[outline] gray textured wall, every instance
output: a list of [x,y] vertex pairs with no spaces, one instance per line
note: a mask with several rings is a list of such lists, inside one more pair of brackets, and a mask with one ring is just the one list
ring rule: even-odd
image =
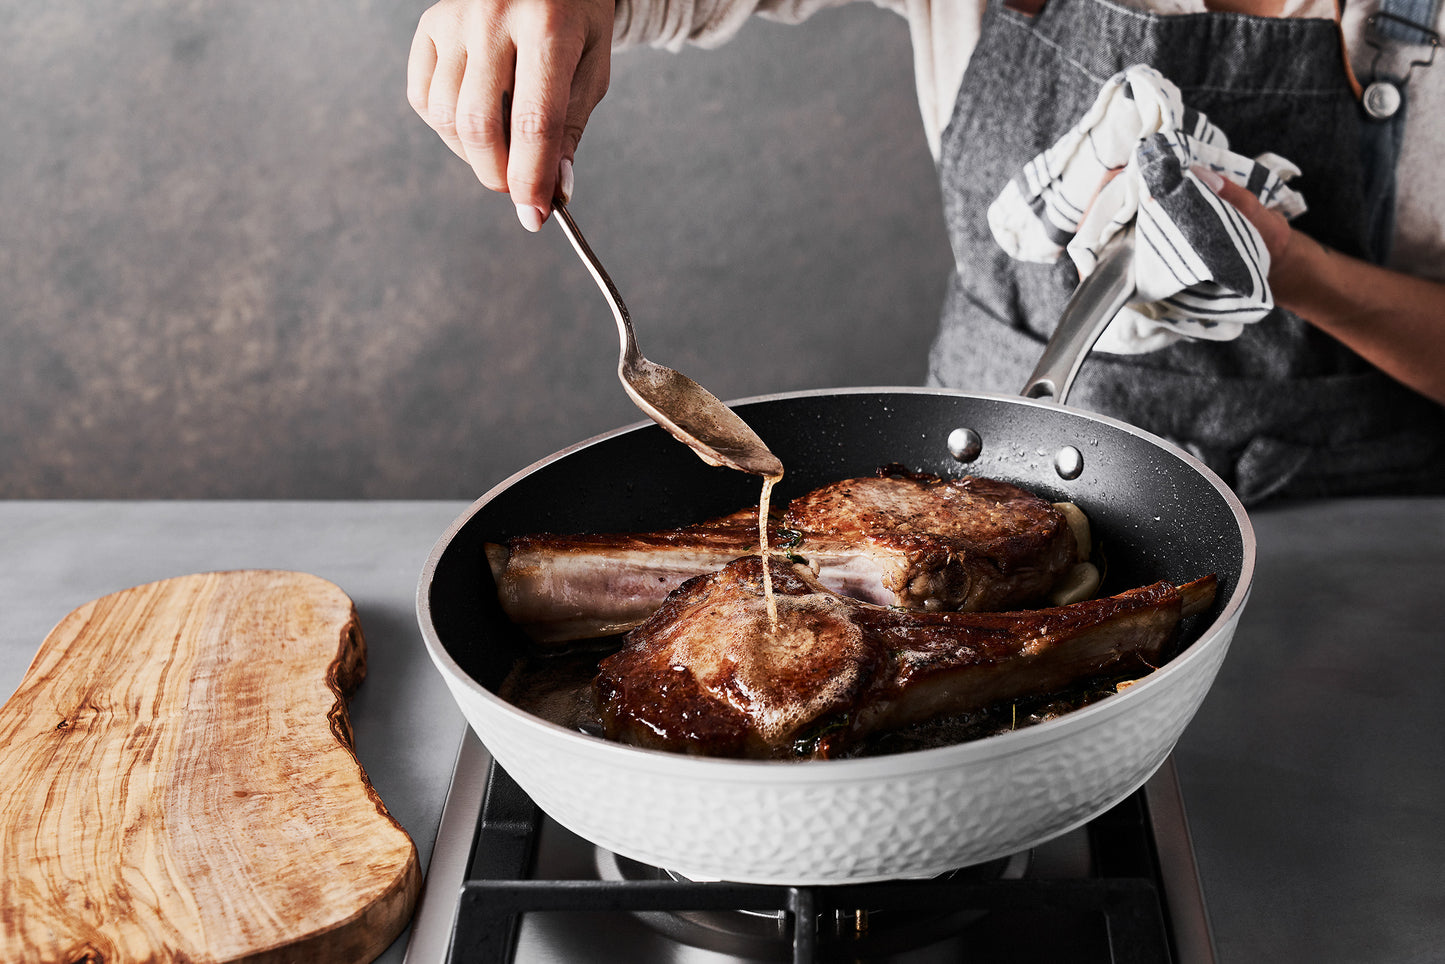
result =
[[[473,497],[521,466],[577,440],[639,418],[615,381],[615,332],[604,304],[555,224],[533,237],[518,227],[507,200],[487,193],[405,105],[403,63],[421,5],[328,0],[213,4],[180,0],[10,0],[0,17],[0,497]],[[724,399],[798,388],[920,382],[949,261],[932,169],[916,113],[905,22],[862,2],[791,28],[757,20],[723,50],[626,53],[615,58],[613,83],[581,146],[574,214],[623,290],[648,356],[687,372]]]

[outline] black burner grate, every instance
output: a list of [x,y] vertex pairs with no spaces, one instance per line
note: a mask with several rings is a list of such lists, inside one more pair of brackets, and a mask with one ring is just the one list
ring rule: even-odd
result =
[[521,914],[540,911],[635,912],[736,911],[783,912],[792,961],[799,964],[858,958],[840,938],[821,935],[815,921],[865,906],[871,913],[890,910],[985,911],[998,927],[984,928],[968,960],[1035,961],[1024,948],[1061,920],[1069,925],[1053,936],[1055,951],[1041,951],[1040,961],[1066,947],[1069,960],[1129,964],[1171,964],[1174,960],[1145,796],[1141,789],[1088,826],[1093,872],[1081,878],[902,881],[870,884],[802,887],[663,880],[551,880],[530,878],[542,814],[506,772],[493,763],[467,881],[462,886],[449,958],[451,964],[505,964],[512,961]]

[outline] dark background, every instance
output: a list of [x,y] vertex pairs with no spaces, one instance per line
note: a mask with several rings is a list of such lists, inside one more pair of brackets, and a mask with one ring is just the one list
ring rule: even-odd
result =
[[[539,457],[640,417],[616,384],[616,330],[598,291],[554,224],[535,237],[520,229],[507,199],[488,193],[405,104],[405,59],[421,4],[321,0],[214,4],[176,0],[11,0],[0,12],[0,498],[471,498]],[[579,154],[573,212],[622,291],[648,357],[684,371],[726,399],[793,389],[920,383],[949,264],[934,175],[918,116],[905,21],[860,2],[789,27],[756,19],[718,51],[628,51],[615,56],[611,93],[595,113]]]

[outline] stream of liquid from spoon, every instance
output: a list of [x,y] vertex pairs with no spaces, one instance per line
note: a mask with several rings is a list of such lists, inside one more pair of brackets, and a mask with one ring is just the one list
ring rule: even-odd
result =
[[778,628],[777,605],[771,578],[770,555],[768,528],[768,521],[771,493],[774,486],[782,477],[782,472],[775,475],[764,476],[759,506],[760,551],[762,559],[764,590],[765,601],[771,632],[776,635]]

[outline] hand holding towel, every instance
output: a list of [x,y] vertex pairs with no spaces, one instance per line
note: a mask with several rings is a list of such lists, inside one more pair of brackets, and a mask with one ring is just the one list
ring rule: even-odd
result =
[[1289,161],[1269,153],[1252,159],[1230,152],[1226,136],[1202,114],[1185,106],[1178,88],[1152,67],[1134,66],[1109,79],[1090,109],[1060,141],[1028,163],[991,205],[987,216],[996,241],[1015,259],[1051,263],[1067,251],[1083,278],[1093,270],[1098,250],[1119,231],[1134,225],[1136,297],[1113,321],[1094,349],[1125,354],[1152,351],[1185,338],[1230,340],[1271,311],[1274,305],[1267,281],[1270,257],[1256,229],[1231,205],[1208,190],[1191,168],[1204,167],[1247,188],[1265,204],[1291,218],[1305,211],[1304,199],[1285,183],[1300,172]]

